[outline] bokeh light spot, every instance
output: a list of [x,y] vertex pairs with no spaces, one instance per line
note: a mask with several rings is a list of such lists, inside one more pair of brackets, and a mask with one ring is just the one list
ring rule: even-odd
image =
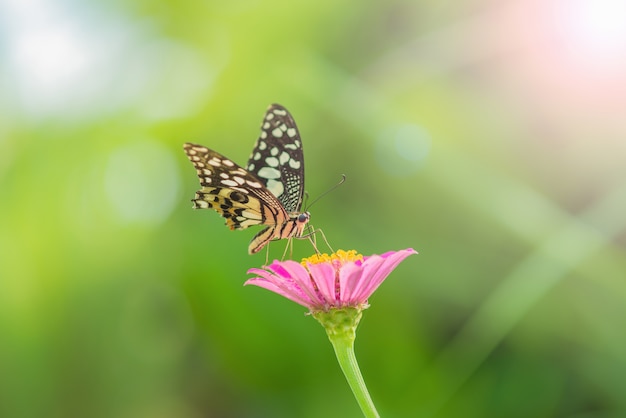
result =
[[419,169],[427,158],[430,152],[431,144],[431,138],[428,132],[422,126],[411,124],[403,124],[394,126],[383,130],[379,136],[376,148],[376,157],[382,169],[389,174],[395,176],[407,176]]
[[110,156],[105,173],[104,186],[106,194],[117,216],[122,223],[128,223],[149,224],[161,222],[170,214],[178,199],[180,188],[180,175],[173,156],[169,150],[159,143],[154,141],[144,141],[125,145],[115,150]]

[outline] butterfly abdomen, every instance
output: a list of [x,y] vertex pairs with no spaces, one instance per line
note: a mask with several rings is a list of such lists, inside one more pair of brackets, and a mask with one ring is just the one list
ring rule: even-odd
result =
[[248,249],[250,255],[258,252],[268,243],[273,240],[296,238],[300,237],[304,234],[304,230],[310,218],[310,214],[306,211],[301,213],[291,213],[288,221],[272,226],[270,226],[256,234],[251,241]]

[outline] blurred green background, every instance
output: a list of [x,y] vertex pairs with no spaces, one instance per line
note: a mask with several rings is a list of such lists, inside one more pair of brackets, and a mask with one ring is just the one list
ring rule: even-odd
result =
[[[402,263],[372,298],[359,330],[355,350],[373,398],[383,417],[626,417],[626,46],[626,7],[619,1],[347,1],[120,1],[5,0],[0,6],[0,417],[131,417],[136,418],[265,417],[360,417],[323,330],[300,306],[259,288],[242,286],[248,269],[262,265],[266,255],[247,256],[246,248],[255,231],[230,232],[216,213],[190,209],[198,181],[181,148],[185,141],[204,143],[244,165],[257,136],[263,113],[271,102],[283,103],[296,118],[304,143],[308,192],[314,199],[347,174],[346,183],[312,207],[312,224],[324,230],[332,246],[370,254],[411,247],[421,252]],[[296,241],[294,258],[311,255],[310,244]],[[271,257],[280,257],[285,243],[273,244]]]

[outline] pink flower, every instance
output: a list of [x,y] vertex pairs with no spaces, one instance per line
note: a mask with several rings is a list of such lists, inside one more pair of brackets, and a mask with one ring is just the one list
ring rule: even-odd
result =
[[254,268],[247,272],[259,276],[247,280],[245,285],[255,285],[272,291],[308,308],[312,312],[326,311],[339,308],[352,307],[363,309],[368,307],[368,299],[371,295],[403,259],[417,252],[410,248],[405,250],[388,252],[381,255],[364,256],[357,254],[355,250],[346,251],[340,250],[330,255],[322,254],[303,259],[301,263],[289,260],[285,261],[276,261],[262,269]]

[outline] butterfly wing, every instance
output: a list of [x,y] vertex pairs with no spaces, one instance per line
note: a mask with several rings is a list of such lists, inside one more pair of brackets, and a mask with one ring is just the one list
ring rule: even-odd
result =
[[304,164],[302,144],[299,132],[292,116],[282,105],[272,104],[266,112],[261,128],[261,133],[253,150],[247,165],[246,170],[262,182],[265,186],[280,202],[287,212],[300,212],[304,193]]
[[289,217],[279,200],[253,175],[229,159],[220,154],[201,145],[186,143],[184,147],[184,151],[196,169],[202,188],[197,192],[193,200],[194,208],[213,209],[225,218],[230,229],[244,229],[254,225],[274,225],[284,223]]

